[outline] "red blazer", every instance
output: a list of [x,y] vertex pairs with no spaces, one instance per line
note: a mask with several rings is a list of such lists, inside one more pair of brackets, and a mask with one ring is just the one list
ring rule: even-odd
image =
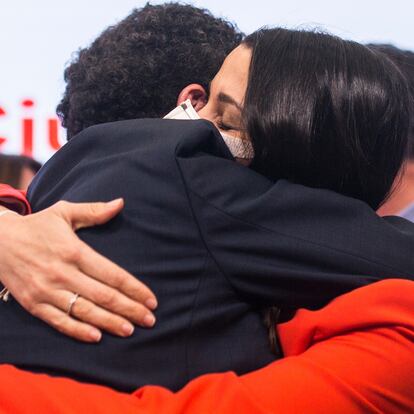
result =
[[35,412],[70,414],[74,413],[175,414],[257,414],[272,413],[295,414],[365,414],[369,413],[406,414],[414,412],[414,282],[393,279],[382,281],[341,296],[319,311],[299,310],[291,321],[277,327],[286,357],[262,369],[240,377],[232,373],[211,374],[195,379],[176,394],[156,386],[147,386],[131,394],[124,394],[101,386],[78,383],[72,380],[25,372],[8,365],[0,366],[0,413],[27,414]]

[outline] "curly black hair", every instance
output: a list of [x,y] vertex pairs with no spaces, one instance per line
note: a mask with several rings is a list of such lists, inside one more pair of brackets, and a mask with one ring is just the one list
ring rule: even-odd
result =
[[369,44],[366,46],[375,51],[380,52],[387,56],[400,70],[405,77],[407,81],[411,95],[411,117],[408,146],[407,158],[414,160],[414,52],[398,48],[391,44]]
[[109,27],[88,47],[78,51],[73,60],[64,72],[64,78],[67,84],[63,97],[57,108],[57,113],[67,131],[68,139],[88,126],[113,121],[146,117],[161,117],[175,106],[177,97],[181,90],[190,83],[199,83],[207,89],[209,83],[219,68],[227,54],[241,42],[243,35],[234,24],[222,19],[214,17],[209,11],[180,3],[170,3],[159,5],[152,5],[148,3],[142,8],[133,10],[131,14],[117,24]]

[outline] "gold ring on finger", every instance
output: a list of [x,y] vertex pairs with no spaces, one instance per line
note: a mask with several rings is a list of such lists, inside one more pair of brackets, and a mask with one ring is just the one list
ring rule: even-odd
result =
[[68,306],[66,313],[70,316],[72,309],[75,303],[79,297],[79,294],[75,292],[69,301]]

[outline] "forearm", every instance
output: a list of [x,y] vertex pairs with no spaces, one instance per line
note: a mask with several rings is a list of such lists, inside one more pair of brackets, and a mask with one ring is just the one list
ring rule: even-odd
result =
[[[413,366],[413,357],[406,353],[398,356],[399,363],[393,358],[391,364],[382,359],[388,352],[399,353],[403,348],[386,347],[380,356],[373,354],[366,346],[365,339],[356,337],[348,344],[345,336],[343,340],[328,340],[326,346],[317,346],[310,352],[280,361],[244,377],[238,377],[231,373],[206,375],[193,381],[181,391],[174,393],[159,387],[150,386],[142,388],[132,395],[117,392],[105,387],[83,384],[63,378],[58,379],[17,370],[9,366],[0,367],[0,405],[15,414],[29,414],[34,406],[41,412],[56,413],[93,412],[99,414],[122,412],[126,414],[182,414],[203,413],[230,414],[236,412],[240,414],[263,414],[267,413],[300,414],[375,414],[385,412],[389,414],[404,414],[411,411],[414,406],[413,395],[414,387],[409,376]],[[380,344],[393,328],[373,333],[372,339]],[[375,372],[375,365],[379,365],[379,371]],[[373,368],[366,372],[365,366]]]
[[[219,269],[243,298],[257,304],[275,305],[284,308],[320,308],[339,295],[381,279],[397,277],[412,279],[414,268],[412,253],[414,249],[414,226],[401,220],[382,219],[367,205],[357,200],[326,190],[309,188],[282,180],[273,183],[247,169],[221,158],[199,157],[189,158],[185,154],[177,159],[188,190],[188,197],[203,240]],[[213,179],[211,171],[221,180]]]
[[8,255],[9,241],[7,237],[10,227],[10,221],[11,215],[18,215],[15,211],[8,208],[0,204],[0,293],[0,298],[3,298],[5,294],[9,295],[4,288],[4,272],[8,270],[3,269],[3,265],[7,262],[9,254]]

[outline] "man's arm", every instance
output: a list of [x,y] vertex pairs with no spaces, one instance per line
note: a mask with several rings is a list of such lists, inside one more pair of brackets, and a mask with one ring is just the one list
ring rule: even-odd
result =
[[[41,209],[62,198],[74,201],[107,200],[119,195],[126,197],[129,206],[147,211],[148,216],[141,215],[137,223],[160,214],[170,222],[172,235],[181,238],[185,227],[173,226],[176,221],[195,230],[194,235],[208,251],[223,275],[244,300],[258,306],[274,304],[284,308],[319,307],[340,294],[382,278],[391,277],[414,278],[414,225],[393,222],[381,218],[363,202],[326,190],[309,188],[282,180],[274,182],[234,162],[216,127],[205,121],[153,120],[132,120],[94,126],[85,130],[75,139],[62,148],[34,180],[29,192],[34,209]],[[104,248],[103,236],[85,232],[99,247]],[[140,228],[147,229],[160,225],[158,220]],[[139,227],[130,226],[138,232]]]
[[380,279],[393,277],[414,278],[414,224],[395,217],[381,218],[365,203],[328,190],[309,188],[283,180],[272,182],[262,176],[223,157],[213,156],[219,144],[216,136],[212,135],[186,141],[176,149],[176,160],[186,186],[188,198],[201,235],[207,248],[224,276],[245,299],[259,305],[270,304],[286,307],[320,307],[338,295]]

